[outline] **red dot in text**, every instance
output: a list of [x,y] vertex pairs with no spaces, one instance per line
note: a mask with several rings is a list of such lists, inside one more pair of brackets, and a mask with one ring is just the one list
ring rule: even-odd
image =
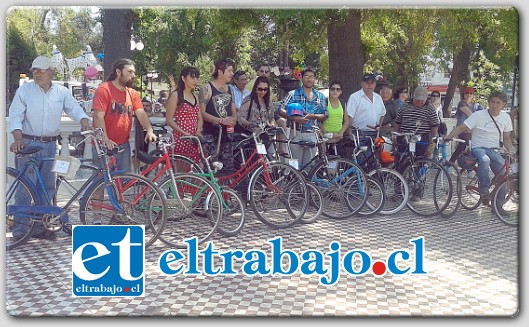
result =
[[372,270],[375,275],[382,275],[384,274],[386,270],[386,266],[384,262],[378,261],[374,263],[372,267]]

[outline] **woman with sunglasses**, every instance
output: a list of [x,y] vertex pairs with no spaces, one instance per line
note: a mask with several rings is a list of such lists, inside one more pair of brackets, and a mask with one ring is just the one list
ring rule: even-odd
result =
[[[475,89],[471,87],[466,87],[464,91],[464,99],[459,102],[457,108],[455,116],[457,121],[456,123],[456,127],[462,125],[468,117],[478,110],[483,110],[483,106],[475,101]],[[460,134],[459,133],[458,138],[466,140],[466,143],[458,143],[456,150],[452,154],[449,160],[451,162],[455,162],[461,153],[465,151],[471,137],[471,132],[464,132]]]
[[250,124],[255,124],[261,128],[275,126],[274,111],[270,98],[270,80],[265,76],[258,76],[250,94],[243,99],[241,106],[238,112],[238,124],[247,130],[251,130]]
[[342,91],[342,83],[339,81],[332,81],[330,84],[327,110],[328,110],[329,115],[328,119],[324,121],[322,125],[324,133],[332,133],[333,137],[326,142],[328,143],[335,143],[340,141],[349,126],[349,118],[345,104],[341,99]]

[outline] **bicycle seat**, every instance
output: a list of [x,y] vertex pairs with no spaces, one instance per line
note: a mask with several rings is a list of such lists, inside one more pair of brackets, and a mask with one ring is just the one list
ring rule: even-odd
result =
[[302,141],[291,142],[291,144],[294,144],[299,145],[303,147],[315,147],[316,145],[316,143],[311,141],[306,141],[302,140]]
[[136,154],[138,159],[139,160],[144,163],[148,164],[152,164],[157,161],[157,160],[161,158],[158,156],[154,156],[150,155],[145,152],[141,150],[137,150]]
[[283,134],[283,129],[279,127],[272,127],[274,128],[270,128],[266,129],[266,133],[269,135],[279,135]]
[[19,150],[16,154],[19,155],[29,155],[38,152],[42,149],[40,146],[27,146]]

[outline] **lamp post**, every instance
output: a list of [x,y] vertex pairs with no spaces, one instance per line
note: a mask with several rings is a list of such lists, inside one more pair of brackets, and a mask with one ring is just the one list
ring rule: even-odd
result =
[[[131,46],[130,47],[131,51],[135,50],[142,51],[144,48],[145,47],[143,42],[140,39],[137,43],[134,39],[134,37],[132,37],[130,41]],[[142,98],[142,93],[143,79],[143,75],[140,75],[140,98]]]
[[158,78],[158,72],[154,71],[153,71],[146,73],[147,78],[151,79],[150,80],[150,87],[151,99],[154,99],[152,98],[154,94],[153,91],[153,80],[157,78]]

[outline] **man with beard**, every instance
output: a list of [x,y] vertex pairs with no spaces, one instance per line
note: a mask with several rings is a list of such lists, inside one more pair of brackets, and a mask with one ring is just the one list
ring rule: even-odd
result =
[[[287,125],[290,129],[289,136],[294,142],[303,141],[312,142],[316,141],[314,133],[311,131],[311,127],[316,126],[319,122],[323,122],[328,118],[327,103],[325,96],[314,88],[316,77],[314,67],[307,66],[301,73],[302,87],[295,90],[290,91],[283,100],[279,109],[278,114],[287,120]],[[291,150],[293,158],[298,160],[299,167],[304,167],[317,153],[316,147],[305,147],[295,144],[291,144]],[[299,114],[296,110],[296,115],[289,115],[288,108],[293,107],[294,103],[303,112]]]
[[106,81],[99,85],[95,93],[93,100],[93,127],[103,129],[103,143],[110,151],[118,146],[119,150],[117,157],[117,170],[132,171],[131,160],[131,150],[129,142],[129,138],[134,114],[142,127],[146,129],[145,142],[153,142],[157,140],[147,114],[144,109],[141,99],[137,91],[132,88],[135,71],[134,61],[126,58],[122,58],[113,63],[111,72]]

